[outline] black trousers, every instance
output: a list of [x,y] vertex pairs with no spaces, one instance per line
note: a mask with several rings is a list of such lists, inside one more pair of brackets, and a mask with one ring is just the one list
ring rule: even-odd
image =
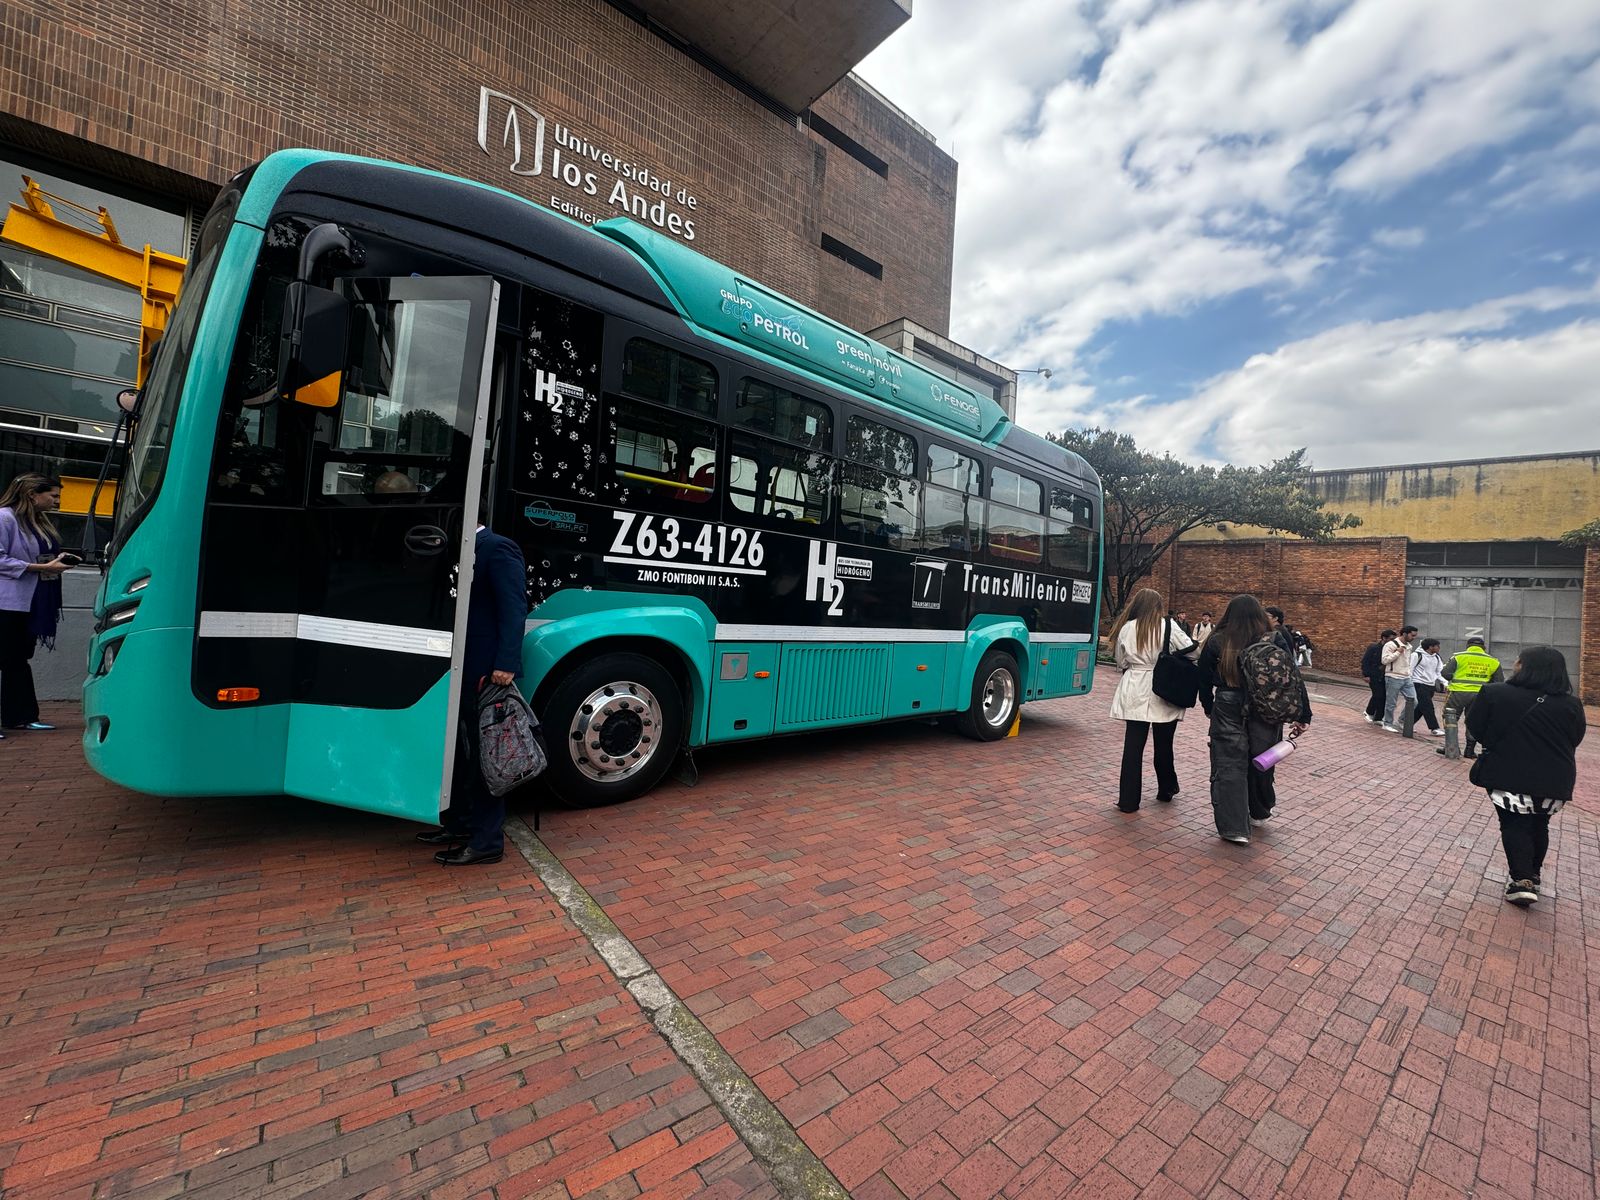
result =
[[28,631],[29,613],[0,610],[0,726],[11,727],[26,725],[39,719],[40,713],[30,663],[35,647],[35,639]]
[[445,829],[465,836],[471,849],[480,852],[503,853],[504,797],[493,797],[484,781],[476,750],[477,707],[475,701],[463,707],[461,733],[457,738],[452,781],[452,804],[442,817]]
[[1223,836],[1249,836],[1249,818],[1263,819],[1271,815],[1276,802],[1275,769],[1264,772],[1255,769],[1250,760],[1282,739],[1282,725],[1270,725],[1246,715],[1246,699],[1243,691],[1218,690],[1213,703],[1210,726],[1211,796],[1218,833]]
[[1376,719],[1382,717],[1385,706],[1385,685],[1383,675],[1368,678],[1371,696],[1365,712],[1370,717]]
[[1541,812],[1533,813],[1514,813],[1496,806],[1495,810],[1500,822],[1503,849],[1506,856],[1511,881],[1528,880],[1539,882],[1543,862],[1548,850],[1550,814]]
[[1440,726],[1434,707],[1434,690],[1431,686],[1419,683],[1415,686],[1416,696],[1416,716],[1425,723],[1430,731],[1437,730]]
[[1145,744],[1150,731],[1154,730],[1154,762],[1159,794],[1171,797],[1180,790],[1175,768],[1173,749],[1177,721],[1155,723],[1126,720],[1124,743],[1120,773],[1118,807],[1126,812],[1139,808],[1142,795],[1142,767]]

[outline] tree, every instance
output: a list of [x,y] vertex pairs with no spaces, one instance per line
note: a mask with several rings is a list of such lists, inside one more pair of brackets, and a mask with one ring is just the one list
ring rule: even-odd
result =
[[1317,541],[1330,541],[1335,530],[1360,526],[1360,517],[1324,511],[1323,502],[1307,489],[1310,472],[1303,448],[1262,467],[1196,467],[1167,454],[1158,455],[1140,449],[1131,436],[1097,428],[1053,434],[1049,439],[1082,455],[1100,475],[1105,497],[1106,588],[1109,613],[1121,612],[1138,581],[1149,575],[1159,560],[1182,535],[1194,529],[1229,524],[1252,525]]
[[1563,545],[1574,547],[1581,547],[1600,546],[1600,518],[1596,518],[1585,525],[1562,534],[1560,540]]

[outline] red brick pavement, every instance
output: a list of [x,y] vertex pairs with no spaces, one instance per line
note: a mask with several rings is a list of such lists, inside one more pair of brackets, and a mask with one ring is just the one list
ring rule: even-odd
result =
[[1112,672],[1089,700],[1030,706],[1021,738],[978,747],[921,725],[789,741],[707,756],[698,790],[670,789],[628,808],[549,818],[545,839],[856,1196],[996,1196],[1590,1197],[1594,1194],[1600,960],[1595,915],[1600,744],[1582,748],[1580,799],[1557,819],[1546,876],[1555,894],[1528,913],[1503,904],[1504,864],[1489,806],[1428,738],[1407,743],[1360,720],[1366,692],[1326,685],[1314,731],[1280,771],[1280,814],[1245,848],[1216,839],[1206,794],[1204,721],[1186,720],[1177,739],[1183,795],[1126,817],[1112,808],[1121,728],[1105,717]]
[[161,801],[113,789],[82,767],[73,730],[55,735],[8,735],[0,748],[0,1191],[9,1200],[318,1197],[522,1198],[776,1194],[708,1097],[515,852],[497,868],[438,869],[402,823],[287,801]]
[[[1281,814],[1247,849],[1216,840],[1205,799],[1203,724],[1187,721],[1178,737],[1183,796],[1123,817],[1110,805],[1121,729],[1104,717],[1110,673],[1090,700],[1030,706],[1022,738],[979,747],[922,725],[804,738],[704,756],[704,781],[616,810],[548,817],[545,839],[857,1196],[1593,1196],[1598,990],[1592,950],[1600,745],[1583,748],[1581,800],[1556,819],[1551,898],[1527,914],[1498,899],[1505,878],[1491,816],[1456,764],[1359,721],[1360,694],[1331,687],[1311,736],[1280,772]],[[0,1185],[6,1197],[573,1196],[772,1194],[765,1178],[694,1082],[521,862],[448,874],[397,823],[282,801],[159,801],[122,792],[84,773],[66,733],[0,744],[0,1063]]]

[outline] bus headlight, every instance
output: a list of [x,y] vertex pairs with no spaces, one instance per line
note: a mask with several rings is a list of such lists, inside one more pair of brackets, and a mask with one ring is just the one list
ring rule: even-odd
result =
[[97,676],[103,676],[109,673],[114,663],[121,642],[120,638],[106,643],[102,649],[99,666],[96,672]]

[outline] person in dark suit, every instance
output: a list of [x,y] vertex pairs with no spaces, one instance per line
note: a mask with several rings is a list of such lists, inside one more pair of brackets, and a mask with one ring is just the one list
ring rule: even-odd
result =
[[435,861],[448,867],[498,862],[503,858],[504,798],[491,795],[484,781],[476,751],[478,692],[486,681],[508,686],[521,669],[521,649],[527,611],[525,562],[517,543],[480,525],[476,534],[473,578],[468,594],[468,616],[463,657],[463,675],[459,715],[462,727],[456,742],[453,776],[453,798],[443,826],[417,835],[419,841],[446,847],[435,854]]

